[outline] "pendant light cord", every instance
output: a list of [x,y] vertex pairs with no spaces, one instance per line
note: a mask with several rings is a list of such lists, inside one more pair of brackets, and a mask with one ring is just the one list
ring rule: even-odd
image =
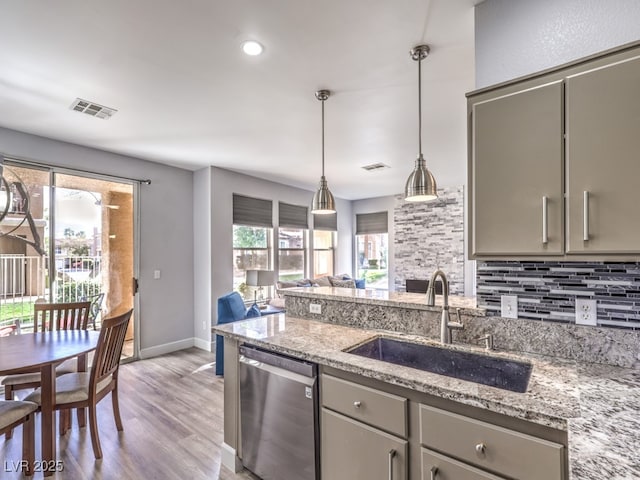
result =
[[324,108],[325,100],[322,100],[322,153],[322,177],[324,177],[325,173],[325,148],[324,144],[325,134],[324,130],[325,122],[325,115]]
[[421,66],[422,58],[420,57],[418,61],[418,112],[419,120],[418,118],[419,132],[419,157],[422,158],[422,112],[421,89]]

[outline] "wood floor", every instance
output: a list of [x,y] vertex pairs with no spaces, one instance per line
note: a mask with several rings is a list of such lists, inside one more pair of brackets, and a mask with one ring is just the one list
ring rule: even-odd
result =
[[[48,478],[56,480],[115,479],[156,479],[249,480],[258,478],[248,473],[234,474],[220,465],[220,448],[223,438],[223,381],[214,375],[212,354],[193,348],[172,354],[122,365],[120,369],[120,408],[125,432],[117,432],[113,418],[110,397],[105,398],[98,406],[99,431],[104,458],[96,462],[93,455],[88,427],[79,430],[75,415],[72,430],[62,437],[58,437],[58,460],[63,461],[64,471]],[[0,478],[9,480],[23,478],[21,474],[9,471],[13,461],[20,461],[22,432],[18,429],[10,441],[0,436]],[[40,457],[39,415],[36,419],[36,458]],[[37,473],[33,478],[42,478],[42,473]]]

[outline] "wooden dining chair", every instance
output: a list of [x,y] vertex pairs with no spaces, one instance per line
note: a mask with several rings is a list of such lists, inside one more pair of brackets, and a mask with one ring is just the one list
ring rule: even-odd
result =
[[[55,409],[61,411],[77,408],[89,408],[89,424],[94,455],[96,459],[102,458],[102,454],[97,427],[97,403],[111,391],[114,417],[117,430],[122,432],[123,428],[119,410],[118,393],[118,373],[119,365],[128,325],[133,309],[119,316],[103,320],[92,366],[90,372],[79,372],[62,375],[57,378],[56,385]],[[38,388],[24,399],[41,405],[41,389]]]
[[[86,330],[88,326],[91,302],[76,302],[72,303],[35,303],[34,308],[34,332],[80,329]],[[36,388],[40,386],[40,372],[17,374],[6,376],[1,382],[5,390],[5,400],[13,400],[15,391],[25,389]],[[56,376],[77,372],[77,359],[69,359],[56,367]],[[84,411],[78,411],[78,421],[84,426]],[[11,438],[11,429],[6,434],[6,438]]]
[[[20,466],[23,473],[28,476],[32,475],[34,471],[35,451],[35,433],[34,418],[38,405],[32,402],[22,401],[4,401],[0,400],[0,435],[10,432],[15,428],[22,424],[23,426],[22,462],[14,462],[13,466]],[[11,465],[10,461],[5,460],[4,465],[5,471],[7,471],[7,467]]]

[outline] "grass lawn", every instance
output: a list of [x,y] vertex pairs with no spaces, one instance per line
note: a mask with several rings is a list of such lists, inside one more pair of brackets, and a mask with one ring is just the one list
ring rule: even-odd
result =
[[25,318],[33,318],[34,302],[17,302],[15,303],[4,303],[0,304],[0,323],[10,323],[6,321],[13,319],[18,318],[24,319]]

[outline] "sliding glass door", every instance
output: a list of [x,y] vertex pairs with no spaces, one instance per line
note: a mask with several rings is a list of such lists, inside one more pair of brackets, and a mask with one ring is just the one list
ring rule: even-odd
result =
[[[33,303],[38,302],[63,302],[92,301],[90,328],[100,329],[102,317],[121,314],[134,306],[134,185],[112,180],[12,165],[3,168],[4,188],[0,190],[0,213],[9,204],[6,214],[0,223],[0,334],[18,329],[28,331],[32,328]],[[132,319],[128,332],[124,355],[130,357],[137,356],[134,323]]]

